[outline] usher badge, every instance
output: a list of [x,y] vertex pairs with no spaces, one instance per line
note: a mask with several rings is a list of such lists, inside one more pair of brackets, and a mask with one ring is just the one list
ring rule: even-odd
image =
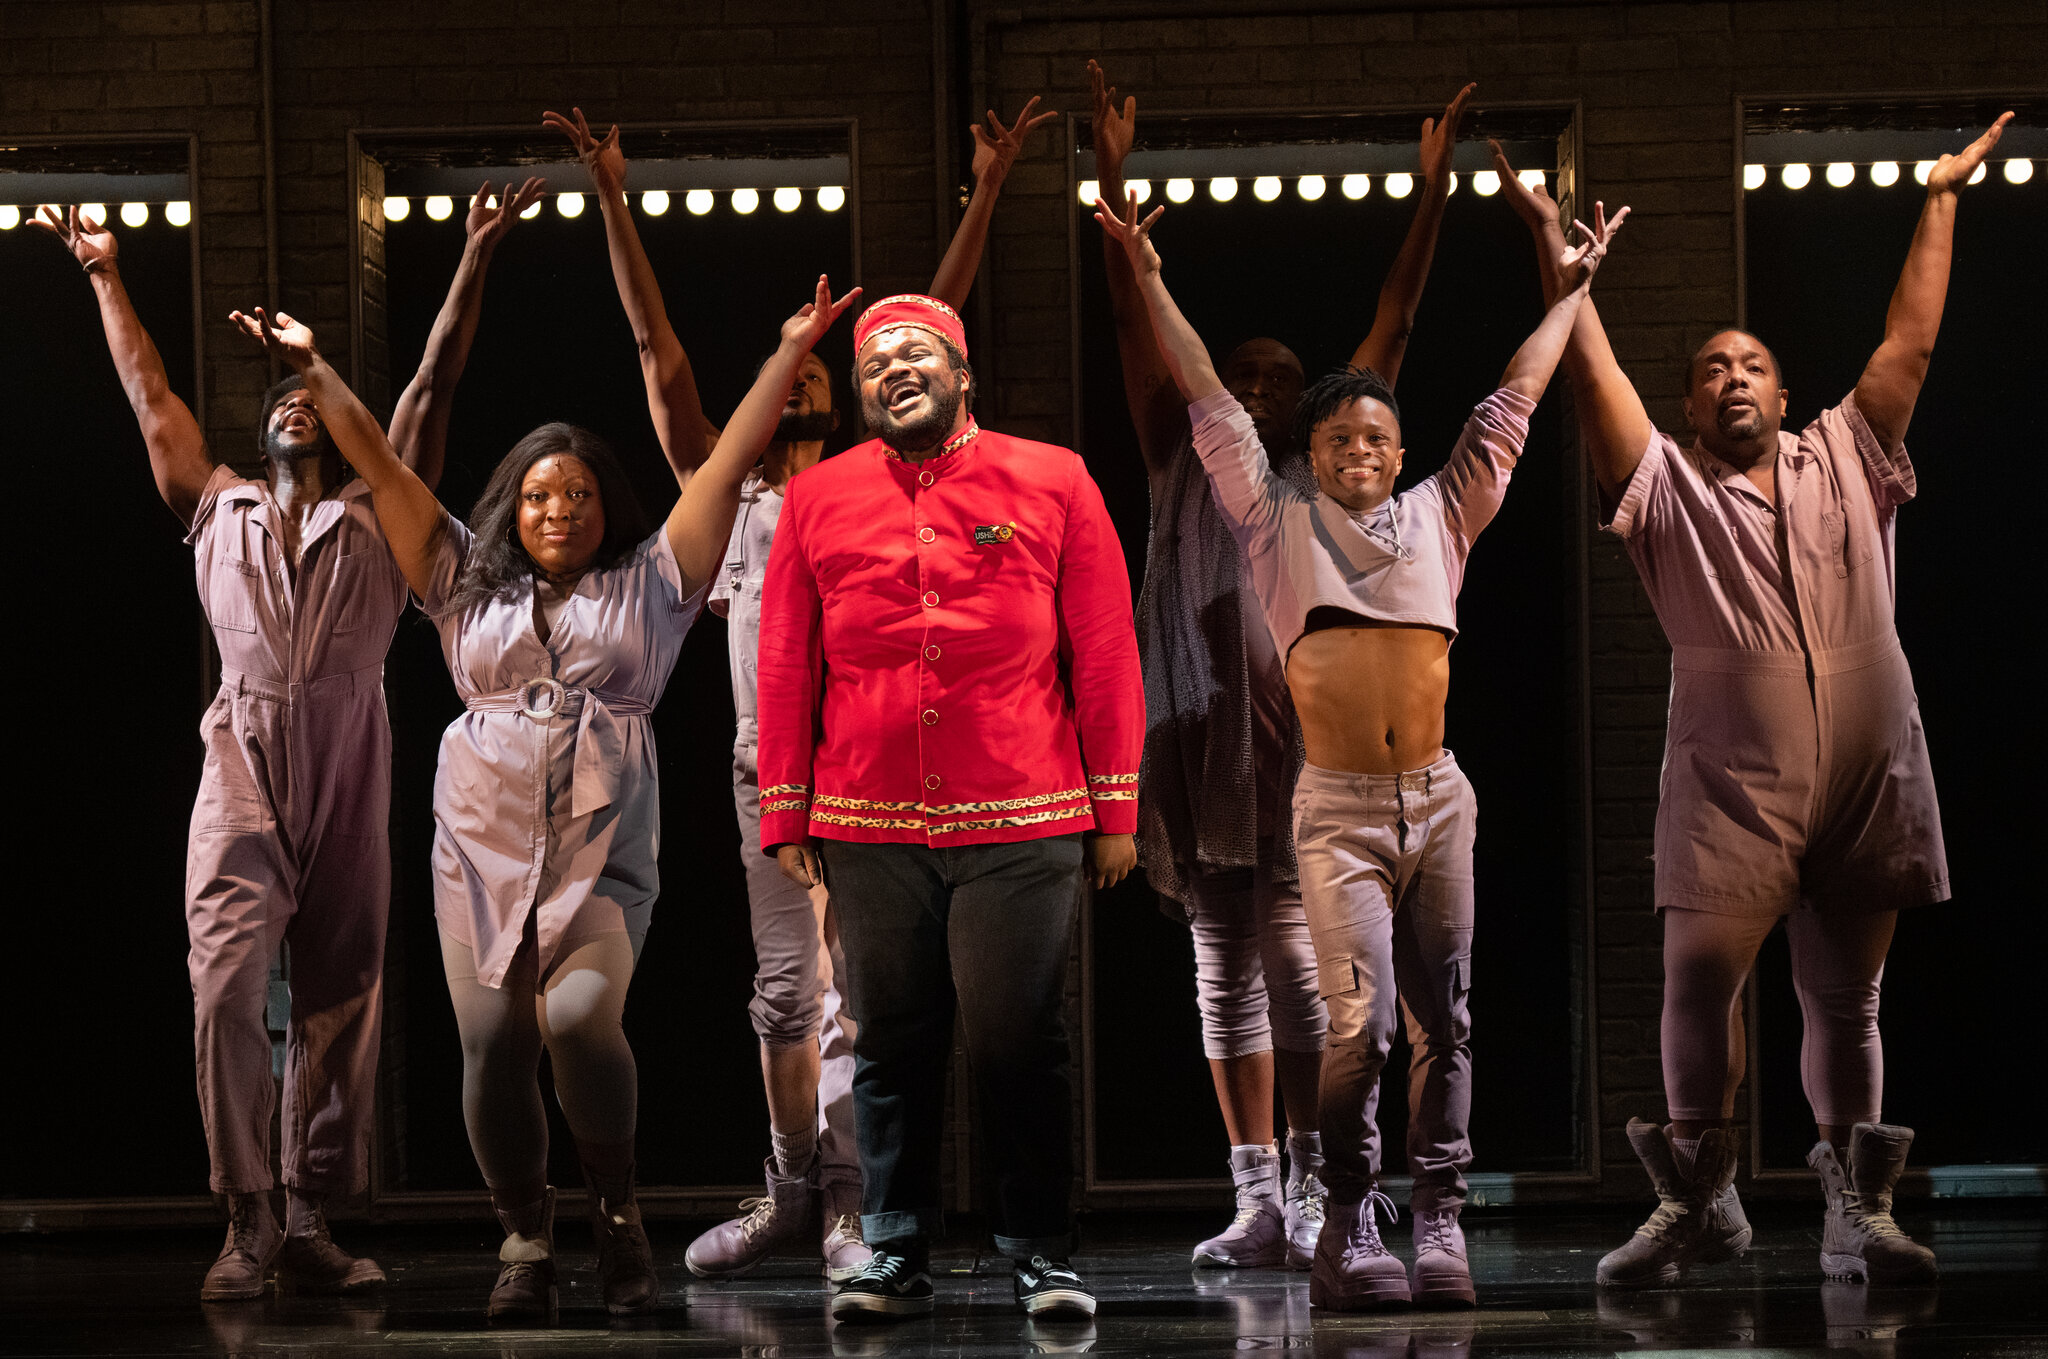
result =
[[997,525],[974,525],[974,540],[977,545],[1002,544],[1011,541],[1015,535],[1016,530],[1014,522]]

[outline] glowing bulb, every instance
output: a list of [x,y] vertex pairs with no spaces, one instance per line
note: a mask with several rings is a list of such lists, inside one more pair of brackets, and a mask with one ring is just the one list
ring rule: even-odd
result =
[[704,189],[694,189],[686,192],[684,198],[685,208],[693,215],[702,216],[708,214],[715,205],[715,196],[712,191]]
[[1882,161],[1871,164],[1869,173],[1871,182],[1878,187],[1889,187],[1896,183],[1900,176],[1900,167],[1896,161]]
[[20,224],[21,214],[18,207],[11,205],[0,205],[0,230],[13,230]]
[[148,205],[140,202],[132,202],[123,205],[120,210],[120,217],[125,226],[138,229],[148,221],[149,213]]
[[1140,204],[1146,203],[1151,195],[1151,185],[1149,180],[1143,179],[1126,180],[1126,191]]
[[1987,170],[1986,164],[1980,162],[1976,169],[1967,182],[1973,185],[1981,182],[1986,178]]
[[452,198],[444,195],[429,196],[424,203],[424,209],[429,217],[437,221],[447,220],[451,215],[453,210]]
[[1167,181],[1164,192],[1167,198],[1172,202],[1177,204],[1189,202],[1194,192],[1193,180],[1186,178],[1174,178]]
[[1454,171],[1446,175],[1446,194],[1455,193],[1459,186],[1459,177]]
[[1082,206],[1095,206],[1099,199],[1099,182],[1093,179],[1081,181],[1078,187],[1078,199]]
[[383,199],[382,208],[387,222],[403,221],[410,215],[411,207],[409,198],[398,196],[388,196]]
[[1297,190],[1301,198],[1306,201],[1317,201],[1323,197],[1327,189],[1327,183],[1325,177],[1318,175],[1301,176],[1297,182]]
[[165,219],[172,227],[186,227],[191,222],[191,207],[190,202],[181,200],[167,203],[165,207]]
[[1916,182],[1923,186],[1927,184],[1930,175],[1935,165],[1935,161],[1923,160],[1916,163],[1914,171]]
[[1346,198],[1354,201],[1364,198],[1369,192],[1371,183],[1370,176],[1365,174],[1346,174],[1340,182],[1340,188]]
[[1752,163],[1744,165],[1743,176],[1743,188],[1752,191],[1762,188],[1767,178],[1767,167],[1761,164]]
[[821,210],[832,212],[839,211],[844,205],[846,200],[845,189],[839,186],[826,186],[817,190],[816,201]]
[[801,190],[793,187],[784,187],[775,189],[772,196],[773,205],[778,211],[786,213],[793,212],[800,206],[802,199]]
[[1397,173],[1386,176],[1384,187],[1389,196],[1397,199],[1404,198],[1412,192],[1414,185],[1413,176],[1405,173]]
[[499,206],[497,197],[494,195],[487,195],[483,206],[488,210],[495,211]]
[[1803,163],[1789,163],[1781,169],[1781,180],[1785,187],[1795,190],[1802,189],[1811,182],[1811,167]]
[[[1536,169],[1528,169],[1518,173],[1517,178],[1524,187],[1533,190],[1544,190],[1546,180],[1544,171]],[[1758,178],[1761,183],[1761,167],[1755,167],[1759,172]],[[1748,177],[1746,173],[1745,178],[1746,184]]]
[[1281,182],[1277,177],[1269,176],[1256,177],[1252,187],[1254,194],[1260,201],[1269,202],[1276,200],[1281,191]]
[[577,192],[566,192],[555,195],[558,212],[562,217],[572,219],[581,215],[585,209],[584,195]]
[[1492,196],[1500,190],[1501,182],[1498,172],[1487,170],[1474,173],[1473,186],[1475,192],[1482,196]]
[[88,203],[80,205],[79,210],[81,219],[89,219],[94,223],[104,227],[109,221],[108,211],[105,203]]
[[529,220],[537,216],[541,210],[541,201],[537,199],[518,214],[522,220]]
[[2016,185],[2027,183],[2033,176],[2033,162],[2029,159],[2010,159],[2005,162],[2002,175],[2009,184]]
[[641,203],[643,212],[650,216],[659,216],[665,214],[670,206],[670,195],[666,190],[654,189],[643,193]]
[[1238,193],[1238,182],[1233,178],[1212,178],[1209,185],[1209,191],[1213,200],[1220,203],[1232,201]]
[[1830,187],[1843,188],[1853,183],[1855,176],[1855,166],[1851,163],[1841,162],[1827,164],[1825,178]]
[[735,212],[741,215],[752,214],[759,206],[760,200],[758,192],[752,189],[740,189],[732,191],[731,204]]

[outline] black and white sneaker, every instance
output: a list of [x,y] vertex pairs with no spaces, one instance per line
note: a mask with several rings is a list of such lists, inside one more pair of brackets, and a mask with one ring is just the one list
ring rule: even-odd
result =
[[1051,1260],[1043,1256],[1034,1256],[1028,1264],[1018,1264],[1015,1275],[1015,1288],[1017,1303],[1027,1316],[1046,1320],[1087,1319],[1095,1315],[1096,1299],[1068,1262]]
[[831,1315],[839,1322],[879,1321],[929,1314],[933,1309],[933,1285],[924,1263],[879,1250],[855,1274],[841,1285],[831,1301]]

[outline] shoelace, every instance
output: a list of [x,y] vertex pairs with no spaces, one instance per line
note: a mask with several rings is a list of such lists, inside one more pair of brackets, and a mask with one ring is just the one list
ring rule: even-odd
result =
[[893,1284],[915,1273],[907,1259],[878,1252],[872,1256],[849,1281],[847,1287],[863,1284]]
[[829,1236],[839,1237],[850,1243],[864,1244],[859,1214],[841,1213],[836,1219]]
[[1066,1263],[1052,1261],[1042,1256],[1034,1256],[1030,1263],[1030,1269],[1038,1275],[1041,1284],[1054,1284],[1059,1286],[1080,1285],[1079,1275]]
[[750,1238],[765,1227],[769,1218],[773,1215],[774,1201],[771,1197],[752,1197],[741,1201],[739,1208],[746,1215],[741,1225],[741,1230],[744,1235]]
[[1422,1214],[1424,1231],[1417,1243],[1418,1251],[1434,1250],[1454,1254],[1461,1254],[1455,1234],[1458,1219],[1456,1214],[1446,1211]]
[[1860,1196],[1852,1189],[1845,1193],[1845,1214],[1852,1225],[1872,1238],[1902,1237],[1906,1234],[1897,1225],[1888,1208],[1869,1208],[1864,1205]]
[[1304,1221],[1319,1223],[1325,1218],[1327,1190],[1314,1173],[1308,1173],[1291,1190],[1287,1196],[1290,1202],[1298,1203],[1298,1210]]

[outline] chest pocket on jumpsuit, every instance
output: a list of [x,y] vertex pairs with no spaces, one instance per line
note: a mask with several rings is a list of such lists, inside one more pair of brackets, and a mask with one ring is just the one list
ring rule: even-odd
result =
[[369,602],[365,595],[369,585],[363,553],[341,553],[334,557],[328,596],[333,620],[331,630],[335,635],[359,631],[365,624]]
[[1874,543],[1869,532],[1851,532],[1846,515],[1838,510],[1823,514],[1822,519],[1828,536],[1835,574],[1838,578],[1848,576],[1853,569],[1869,561],[1874,555]]
[[259,565],[237,556],[222,556],[216,560],[214,568],[209,574],[206,608],[208,619],[215,628],[239,632],[255,632],[257,619],[256,596],[263,586],[263,573]]

